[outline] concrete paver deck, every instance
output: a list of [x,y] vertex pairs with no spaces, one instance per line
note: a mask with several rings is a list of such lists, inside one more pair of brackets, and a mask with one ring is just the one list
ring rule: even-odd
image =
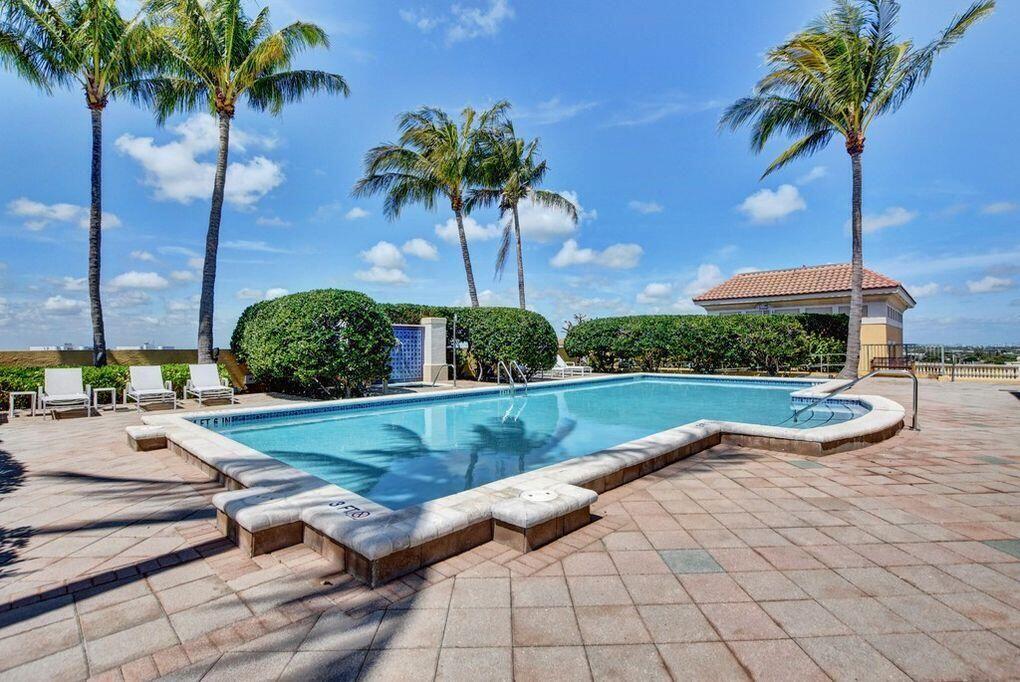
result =
[[[302,545],[250,560],[217,534],[209,497],[221,488],[166,451],[135,453],[127,448],[122,427],[139,421],[134,411],[66,420],[17,419],[0,430],[0,679],[285,679],[647,679],[1017,679],[1020,667],[1020,401],[997,386],[923,382],[921,430],[857,451],[813,460],[722,445],[600,496],[592,524],[528,555],[490,543],[374,590],[358,584]],[[909,385],[899,380],[877,380],[859,388],[908,404]],[[246,404],[267,404],[273,397],[243,396]]]

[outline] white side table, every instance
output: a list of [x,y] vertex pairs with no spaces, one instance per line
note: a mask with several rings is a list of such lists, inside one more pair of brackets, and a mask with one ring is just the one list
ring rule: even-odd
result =
[[23,396],[28,397],[30,400],[31,417],[36,415],[36,404],[37,395],[36,391],[13,391],[9,393],[9,418],[13,419],[15,415],[15,398]]
[[103,387],[101,388],[92,388],[93,409],[98,412],[99,408],[98,395],[101,393],[108,393],[110,396],[110,408],[112,411],[116,411],[117,405],[117,389],[113,387]]

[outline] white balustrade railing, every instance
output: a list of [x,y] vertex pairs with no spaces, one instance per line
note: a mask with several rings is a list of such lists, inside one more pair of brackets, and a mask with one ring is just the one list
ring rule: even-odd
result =
[[961,363],[957,364],[934,362],[917,362],[915,366],[915,373],[921,376],[942,376],[962,380],[971,379],[976,380],[1015,381],[1020,380],[1020,365],[1005,365],[981,363]]

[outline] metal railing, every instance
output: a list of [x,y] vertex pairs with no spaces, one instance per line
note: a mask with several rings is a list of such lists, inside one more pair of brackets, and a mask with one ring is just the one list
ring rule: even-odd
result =
[[455,388],[457,384],[456,367],[450,363],[438,366],[432,378],[431,386],[436,387],[439,375],[448,368],[452,370],[452,383]]
[[527,375],[522,365],[516,361],[512,360],[510,363],[510,369],[517,369],[520,378],[523,383],[525,392],[527,392],[529,387]]
[[512,360],[508,361],[499,360],[497,366],[497,383],[502,384],[503,373],[505,372],[511,391],[515,390],[517,385],[513,375],[513,370],[516,369],[524,387],[526,393],[528,389],[528,384],[527,375],[522,365],[516,361]]
[[497,366],[497,384],[502,384],[503,371],[505,370],[511,392],[515,390],[515,384],[512,373],[508,365],[503,360],[499,360]]
[[848,390],[864,380],[880,374],[886,375],[893,374],[908,376],[913,380],[913,393],[911,430],[919,431],[918,418],[918,399],[919,385],[916,376],[908,370],[894,369],[879,369],[857,378],[833,392],[794,412],[792,419],[797,424],[799,415],[830,399],[831,399]]

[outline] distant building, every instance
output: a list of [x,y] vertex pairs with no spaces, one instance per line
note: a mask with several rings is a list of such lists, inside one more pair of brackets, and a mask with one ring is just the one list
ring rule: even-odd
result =
[[175,346],[157,345],[149,342],[134,346],[116,346],[110,349],[115,351],[122,350],[174,350]]
[[[754,272],[736,275],[692,300],[711,314],[742,314],[849,313],[851,264],[830,264],[769,271]],[[861,344],[866,345],[903,344],[904,313],[917,303],[900,282],[868,269],[864,269],[863,288],[864,307],[861,331]]]
[[60,345],[42,346],[29,346],[28,351],[68,351],[91,350],[91,348],[80,345],[77,345],[69,343],[65,343]]

